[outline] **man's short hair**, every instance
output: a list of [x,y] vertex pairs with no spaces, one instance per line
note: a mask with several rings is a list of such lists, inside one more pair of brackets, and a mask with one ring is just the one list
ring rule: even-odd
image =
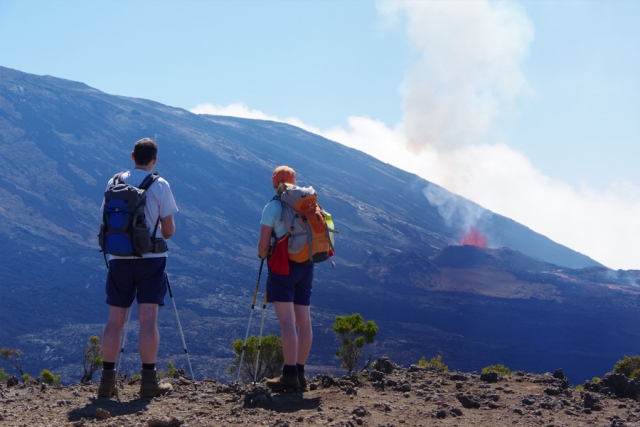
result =
[[143,138],[136,142],[134,146],[134,158],[137,165],[143,166],[147,166],[157,155],[158,151],[158,147],[155,141],[149,138]]

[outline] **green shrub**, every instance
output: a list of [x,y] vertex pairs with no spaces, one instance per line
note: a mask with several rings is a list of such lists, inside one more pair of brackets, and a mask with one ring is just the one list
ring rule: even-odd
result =
[[84,372],[80,382],[89,382],[92,380],[94,373],[102,367],[102,362],[100,338],[97,336],[91,336],[88,341],[88,345],[84,347],[84,351],[83,368]]
[[625,355],[623,359],[618,361],[614,367],[613,370],[614,373],[621,373],[629,377],[632,373],[640,368],[640,356],[634,356],[630,357]]
[[[284,358],[281,338],[273,334],[262,337],[260,344],[260,351],[256,374],[256,357],[258,354],[258,344],[259,338],[253,335],[248,337],[240,371],[240,381],[247,383],[254,381],[254,374],[257,382],[264,378],[271,378],[279,376],[284,365]],[[228,371],[232,374],[237,375],[237,370],[243,350],[243,342],[240,338],[233,342],[233,348],[236,358],[233,365],[228,367]]]
[[31,379],[32,377],[28,374],[24,373],[26,374],[21,375],[21,378],[23,382],[24,383]]
[[576,387],[575,385],[575,390],[580,391],[584,389],[583,385],[577,385]]
[[511,372],[509,368],[501,364],[496,364],[498,365],[491,365],[486,367],[482,369],[482,373],[489,372],[496,372],[503,375],[509,375]]
[[430,365],[438,370],[443,372],[447,372],[448,370],[448,366],[442,362],[442,357],[443,356],[439,355],[438,356],[431,359],[429,363]]
[[175,367],[171,361],[168,362],[168,367],[167,376],[171,378],[172,378],[176,375],[177,371]]
[[21,356],[23,354],[21,350],[7,347],[2,347],[0,350],[0,357],[8,361],[19,373],[25,383],[25,375],[29,380],[30,376],[25,373],[22,364]]
[[593,377],[591,381],[594,383],[600,383],[602,381],[601,378],[597,377]]
[[10,376],[10,375],[5,373],[4,368],[0,368],[0,382],[5,380],[9,378]]
[[631,373],[629,377],[631,379],[640,377],[640,369],[637,369]]
[[61,376],[57,376],[53,374],[53,373],[46,369],[44,369],[40,374],[40,379],[45,383],[51,385],[58,385],[60,384]]
[[423,357],[418,361],[418,365],[422,367],[432,367],[438,370],[443,372],[447,372],[449,367],[442,362],[442,357],[443,356],[439,355],[436,357],[432,357],[430,361],[427,361],[425,356],[421,356]]
[[358,361],[364,353],[364,345],[374,343],[374,338],[378,331],[378,327],[373,320],[366,322],[358,312],[353,314],[345,316],[336,316],[336,321],[332,326],[336,336],[336,340],[342,344],[335,356],[343,360],[340,367],[348,370],[349,375],[356,370]]
[[169,361],[167,367],[168,365],[168,370],[166,371],[157,370],[157,373],[158,377],[167,378],[174,378],[177,372],[177,370],[174,364],[170,361]]

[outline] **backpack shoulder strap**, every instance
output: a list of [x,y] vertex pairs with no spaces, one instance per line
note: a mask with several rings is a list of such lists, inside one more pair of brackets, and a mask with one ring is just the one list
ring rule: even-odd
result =
[[[282,207],[284,207],[284,204],[281,199],[281,195],[276,195],[270,200],[273,201],[278,201]],[[283,217],[284,213],[284,209],[282,209],[280,217],[281,220],[285,219]]]
[[123,184],[125,182],[122,180],[122,176],[123,172],[118,172],[120,173],[116,173],[112,178],[111,182],[112,182],[111,186],[114,186],[119,184]]
[[159,177],[159,175],[157,171],[153,173],[148,175],[142,182],[138,188],[146,191]]

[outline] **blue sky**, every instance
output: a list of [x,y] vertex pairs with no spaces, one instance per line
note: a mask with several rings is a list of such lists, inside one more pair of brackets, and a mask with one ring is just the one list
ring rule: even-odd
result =
[[640,3],[636,1],[380,1],[192,1],[0,0],[0,65],[31,73],[77,80],[108,93],[148,99],[202,113],[229,114],[286,121],[364,151],[425,178],[614,268],[640,269],[640,119],[640,31],[637,25]]

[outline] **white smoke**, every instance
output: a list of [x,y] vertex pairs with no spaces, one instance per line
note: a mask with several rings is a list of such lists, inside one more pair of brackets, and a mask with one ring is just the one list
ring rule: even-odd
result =
[[419,54],[420,59],[408,74],[404,86],[404,123],[408,139],[413,149],[419,150],[426,145],[435,145],[442,149],[448,149],[472,142],[485,135],[491,127],[495,119],[506,107],[510,107],[525,88],[527,83],[519,66],[528,53],[528,49],[533,37],[533,27],[522,10],[514,3],[477,1],[412,1],[378,2],[381,12],[389,18],[396,18],[400,15],[405,18],[409,41]]
[[[408,74],[404,86],[404,112],[405,148],[418,153],[419,165],[410,161],[411,170],[432,181],[491,210],[516,220],[562,244],[584,253],[609,266],[620,268],[640,268],[640,242],[635,236],[640,235],[640,189],[629,183],[614,183],[604,192],[589,187],[575,188],[544,175],[522,154],[503,144],[478,144],[494,126],[500,115],[514,107],[517,100],[528,88],[521,68],[533,39],[533,26],[522,9],[513,2],[477,1],[409,1],[379,2],[383,16],[397,21],[402,17],[406,23],[408,38],[419,54],[420,60]],[[427,190],[426,195],[432,204],[440,207],[442,202]],[[450,215],[453,208],[449,203],[446,214]]]
[[[547,176],[534,166],[526,156],[503,143],[487,143],[487,139],[504,115],[516,106],[519,97],[529,90],[521,68],[533,39],[533,26],[522,9],[515,2],[478,0],[468,1],[381,1],[378,6],[384,18],[406,26],[408,39],[421,58],[408,73],[404,85],[404,121],[392,128],[382,122],[365,117],[349,117],[347,128],[337,127],[323,131],[293,118],[280,119],[236,103],[228,107],[200,105],[193,112],[228,115],[286,122],[360,150],[395,166],[414,173],[488,209],[517,221],[561,244],[583,253],[612,268],[640,269],[640,188],[628,182],[613,182],[607,190],[597,190],[585,185],[577,188]],[[447,221],[472,226],[478,215],[450,199],[443,198],[441,192],[427,186],[425,195]]]

